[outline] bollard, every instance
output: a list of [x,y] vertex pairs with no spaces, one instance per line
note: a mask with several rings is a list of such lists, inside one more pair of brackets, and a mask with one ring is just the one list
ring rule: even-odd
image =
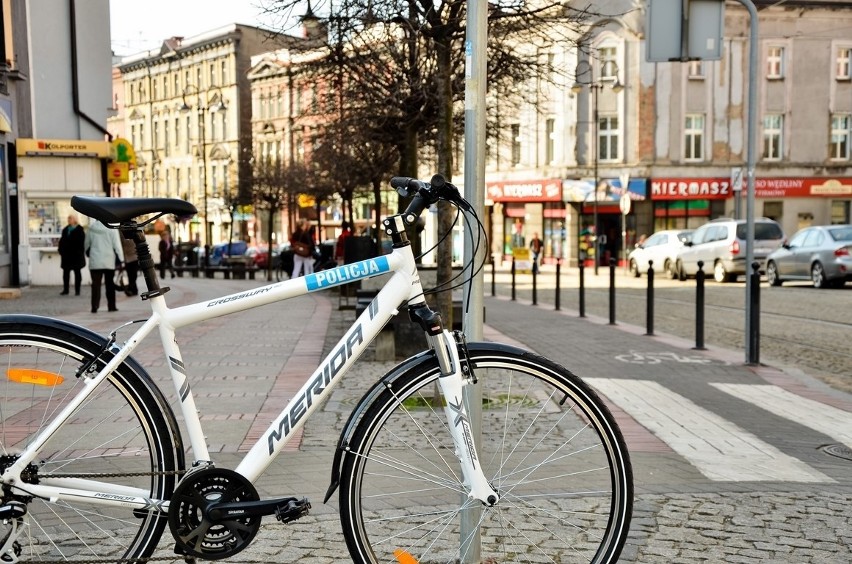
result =
[[649,267],[647,273],[646,313],[646,335],[654,335],[654,277],[653,260],[649,260]]
[[579,264],[579,317],[585,317],[585,301],[584,290],[585,292],[584,283],[584,263],[582,260]]
[[705,274],[703,270],[704,261],[698,261],[698,269],[696,275],[696,329],[695,333],[696,337],[696,346],[693,348],[700,350],[705,350],[704,343],[704,288]]
[[532,305],[537,305],[537,276],[538,268],[533,267],[532,272]]
[[561,276],[561,266],[562,260],[558,258],[556,265],[555,303],[555,310],[560,310],[561,286],[560,282]]
[[615,284],[616,262],[615,258],[611,258],[609,264],[609,316],[609,325],[616,325],[615,303],[616,301]]
[[515,259],[513,256],[511,266],[511,300],[514,301],[516,300],[516,268]]
[[495,264],[496,262],[492,256],[491,269],[491,293],[492,297],[496,296],[496,280],[495,282],[496,274],[496,268]]
[[750,365],[759,365],[759,352],[760,330],[759,314],[760,308],[760,282],[759,263],[755,261],[752,265],[753,272],[751,276],[752,291],[750,297],[751,310],[752,314],[750,335],[748,337],[750,345],[748,363]]

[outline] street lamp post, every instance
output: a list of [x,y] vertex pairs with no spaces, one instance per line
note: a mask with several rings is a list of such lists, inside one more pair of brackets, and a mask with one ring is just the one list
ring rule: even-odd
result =
[[[204,244],[206,253],[210,251],[211,241],[210,223],[208,219],[208,201],[207,162],[206,139],[206,115],[207,111],[214,113],[227,108],[221,90],[218,86],[214,86],[205,91],[208,95],[206,103],[202,104],[202,92],[196,85],[188,84],[184,89],[182,95],[183,104],[179,109],[185,112],[194,109],[187,101],[187,95],[194,91],[196,98],[195,108],[197,112],[198,126],[200,138],[200,149],[202,161],[203,216],[204,224]],[[211,102],[210,92],[218,92],[218,101],[211,106]],[[209,254],[205,254],[205,261],[209,259]]]
[[[592,111],[593,133],[591,143],[593,147],[593,198],[593,232],[594,256],[594,274],[597,275],[600,259],[598,213],[599,169],[599,151],[600,147],[599,130],[599,92],[603,89],[606,82],[602,77],[595,79],[591,76],[588,82],[576,81],[571,90],[576,94],[580,92],[584,86],[588,86],[592,92]],[[616,95],[624,89],[618,78],[619,68],[614,60],[608,59],[601,62],[601,75],[611,65],[615,68],[614,79],[611,89]],[[582,74],[579,69],[585,64],[587,68],[585,72],[592,74],[592,64],[586,60],[580,60],[577,65],[575,71],[575,77],[578,78]]]

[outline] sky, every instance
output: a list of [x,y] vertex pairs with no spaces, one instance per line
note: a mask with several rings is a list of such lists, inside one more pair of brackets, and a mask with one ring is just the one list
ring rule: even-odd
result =
[[233,23],[239,23],[264,27],[277,27],[276,22],[271,16],[263,14],[262,4],[269,4],[271,0],[146,0],[142,2],[131,0],[110,0],[111,35],[113,52],[120,57],[141,52],[158,46],[166,39],[173,36],[189,37]]

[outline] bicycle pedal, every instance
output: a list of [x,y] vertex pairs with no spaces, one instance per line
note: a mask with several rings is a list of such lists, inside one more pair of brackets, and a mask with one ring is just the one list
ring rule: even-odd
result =
[[310,501],[306,498],[299,500],[295,498],[288,498],[285,502],[276,507],[275,514],[276,518],[283,523],[287,523],[295,520],[307,515],[311,507]]

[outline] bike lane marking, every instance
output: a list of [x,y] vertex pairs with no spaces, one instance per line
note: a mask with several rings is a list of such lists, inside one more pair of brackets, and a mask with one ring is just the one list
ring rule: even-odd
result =
[[772,413],[823,434],[852,448],[852,413],[811,399],[805,398],[773,385],[749,385],[718,383],[712,383],[711,386]]
[[587,378],[587,382],[603,394],[694,466],[708,479],[716,481],[780,481],[803,482],[835,482],[831,478],[795,458],[785,454],[775,447],[733,423],[699,406],[690,400],[653,381],[603,378]]

